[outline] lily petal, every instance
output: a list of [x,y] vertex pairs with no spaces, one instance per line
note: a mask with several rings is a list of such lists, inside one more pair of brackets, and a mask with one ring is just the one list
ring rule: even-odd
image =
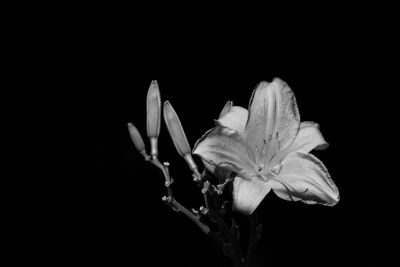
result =
[[215,121],[217,125],[227,127],[238,132],[241,135],[244,131],[245,127],[248,116],[248,112],[245,108],[238,106],[232,106],[229,111],[217,120]]
[[262,181],[255,179],[252,181],[248,181],[243,179],[239,177],[235,177],[233,185],[233,208],[245,214],[252,214],[257,207],[264,198],[269,192],[271,189],[271,183]]
[[250,102],[248,120],[246,126],[246,137],[250,145],[257,155],[256,160],[260,166],[268,164],[271,159],[277,152],[286,148],[292,143],[298,133],[300,122],[300,118],[294,94],[287,84],[277,77],[271,83],[261,82],[253,92]]
[[256,168],[251,151],[245,142],[244,138],[235,131],[226,127],[218,126],[213,129],[208,131],[201,139],[197,141],[193,153],[198,155],[205,161],[212,165],[221,167],[235,172],[243,178],[251,180],[253,176],[257,175]]
[[[227,101],[227,102],[224,106],[220,113],[219,118],[223,117],[225,114],[229,112],[233,105],[233,102],[231,101]],[[204,160],[202,160],[203,164],[206,168],[207,169],[212,173],[216,172],[215,171],[215,166],[211,164]],[[205,135],[203,136],[206,136],[209,132],[213,130],[212,128],[211,130],[207,131]],[[196,148],[197,144],[201,139],[196,142],[195,146]]]
[[317,203],[329,206],[336,205],[340,198],[338,189],[331,178],[325,166],[321,161],[311,154],[300,152],[293,152],[286,157],[282,162],[282,166],[278,175],[273,178],[273,190],[277,196],[286,200],[299,201],[299,200],[308,204],[313,204]]
[[309,121],[304,121],[306,122],[301,122],[299,131],[295,139],[291,145],[282,151],[277,154],[272,161],[271,165],[273,166],[280,163],[286,156],[292,152],[302,152],[307,153],[314,149],[319,150],[326,149],[329,145],[325,140],[321,133],[319,129],[319,125],[317,123]]
[[[247,120],[248,114],[247,110],[241,107],[237,106],[232,106],[232,101],[228,101],[221,112],[219,119],[215,121],[216,125],[230,128],[230,129],[238,131],[239,134],[243,133],[245,125]],[[210,171],[215,174],[215,166],[211,164],[204,160],[202,160],[206,168]],[[228,170],[225,173],[229,174]]]

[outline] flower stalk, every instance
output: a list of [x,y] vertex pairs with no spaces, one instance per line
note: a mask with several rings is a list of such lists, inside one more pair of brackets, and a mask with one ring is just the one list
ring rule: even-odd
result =
[[217,222],[220,234],[222,239],[220,240],[222,243],[224,254],[229,257],[230,257],[235,267],[243,267],[245,262],[239,243],[237,239],[230,230],[219,214],[213,210],[208,208],[200,207],[200,212],[204,215],[209,217],[211,221]]
[[259,239],[260,241],[261,235],[261,230],[262,224],[258,224],[258,217],[256,213],[254,213],[248,216],[248,217],[250,225],[250,236],[246,257],[246,263],[245,267],[250,267],[251,262],[254,260],[254,255]]

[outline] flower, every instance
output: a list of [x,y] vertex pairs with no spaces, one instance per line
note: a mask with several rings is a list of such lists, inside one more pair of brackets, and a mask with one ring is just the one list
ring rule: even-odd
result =
[[328,145],[319,130],[318,124],[311,122],[301,122],[294,94],[287,84],[279,78],[275,78],[271,83],[261,82],[253,92],[248,110],[239,106],[232,106],[231,102],[226,103],[220,118],[216,121],[216,127],[208,131],[196,143],[193,154],[199,155],[211,171],[217,166],[236,173],[233,183],[233,205],[235,209],[243,213],[250,214],[254,211],[263,199],[271,190],[282,199],[294,201],[301,201],[311,205],[317,203],[329,206],[335,205],[339,200],[339,192],[323,163],[309,152],[314,149],[325,149]]

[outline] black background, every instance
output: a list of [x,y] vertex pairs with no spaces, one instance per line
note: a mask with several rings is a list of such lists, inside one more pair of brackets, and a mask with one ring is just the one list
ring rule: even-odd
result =
[[[5,230],[12,237],[8,244],[16,264],[23,261],[55,266],[87,265],[128,266],[204,266],[228,266],[229,262],[187,218],[170,210],[160,199],[165,193],[163,179],[158,170],[145,163],[130,141],[126,124],[133,122],[145,136],[145,104],[147,90],[151,80],[158,79],[163,100],[169,100],[179,115],[191,146],[210,127],[226,102],[231,99],[236,105],[247,107],[253,88],[261,81],[279,77],[286,81],[295,93],[302,119],[318,122],[326,140],[331,144],[328,150],[315,152],[328,168],[341,193],[341,202],[332,208],[287,202],[270,193],[257,209],[264,227],[263,237],[257,252],[259,261],[272,266],[358,265],[387,260],[395,223],[390,218],[394,213],[394,207],[387,192],[387,185],[382,187],[379,150],[387,141],[380,127],[384,78],[380,74],[385,51],[379,43],[385,42],[385,35],[374,22],[368,22],[369,15],[350,11],[337,11],[330,15],[323,12],[311,12],[289,21],[290,14],[279,10],[277,19],[269,18],[271,11],[254,13],[248,17],[243,14],[200,13],[197,17],[190,11],[177,18],[166,11],[161,19],[153,8],[143,9],[128,5],[34,5],[16,4],[10,8],[4,30],[6,47],[3,51],[6,78],[1,81],[6,93],[1,97],[6,137],[5,187],[3,187],[9,225]],[[171,173],[176,182],[173,187],[176,198],[188,207],[199,208],[202,197],[191,180],[191,172],[176,152],[163,123],[160,138],[160,159],[171,162]]]

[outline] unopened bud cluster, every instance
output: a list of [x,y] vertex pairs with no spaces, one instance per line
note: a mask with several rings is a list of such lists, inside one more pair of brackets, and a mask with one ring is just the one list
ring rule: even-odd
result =
[[[192,157],[191,150],[179,118],[169,101],[165,101],[163,106],[164,118],[168,130],[175,146],[178,152],[185,160],[193,172],[196,179],[200,179],[200,175],[197,166]],[[146,103],[147,115],[146,125],[147,127],[147,135],[149,139],[151,148],[150,153],[152,160],[158,157],[158,138],[160,133],[161,119],[161,100],[159,87],[157,81],[152,81],[148,90]],[[143,156],[148,161],[150,157],[146,152],[145,144],[138,130],[133,124],[129,123],[128,128],[131,138],[136,148]]]

